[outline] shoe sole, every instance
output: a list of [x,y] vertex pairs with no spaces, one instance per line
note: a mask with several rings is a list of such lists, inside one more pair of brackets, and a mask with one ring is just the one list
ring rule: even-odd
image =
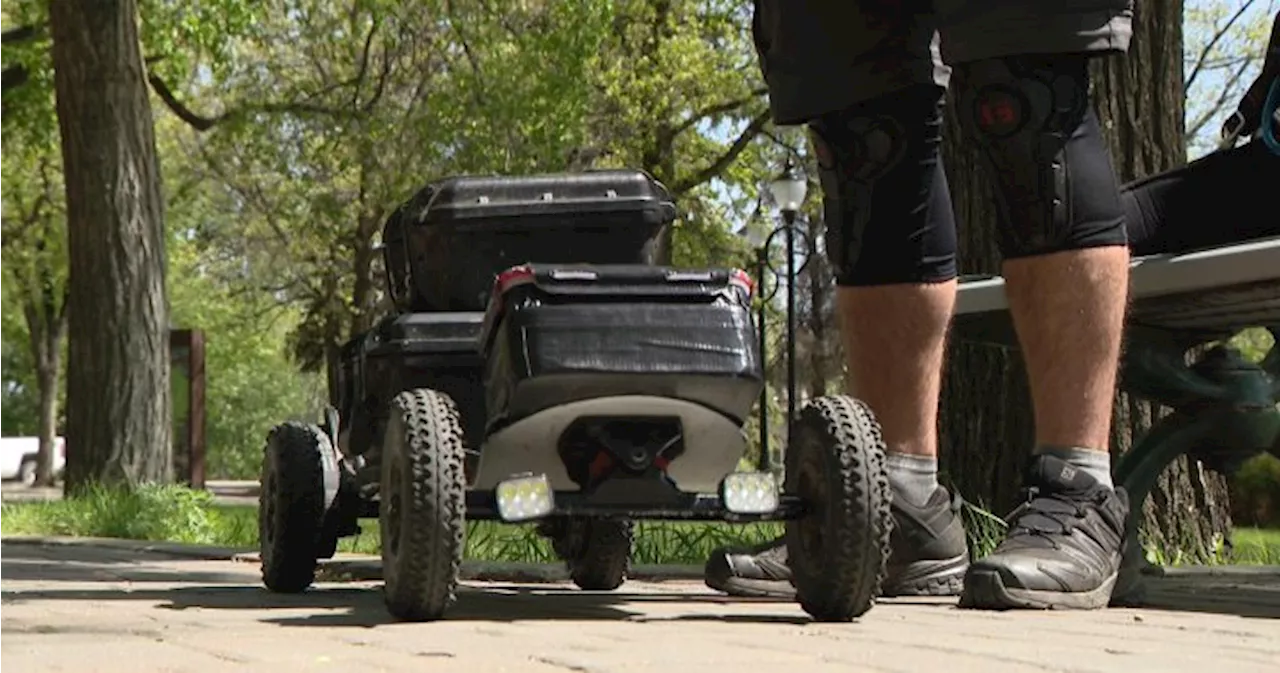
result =
[[707,577],[705,581],[708,587],[735,597],[760,598],[769,598],[785,600],[794,600],[796,596],[796,591],[789,581],[781,580],[762,580],[732,577],[724,578]]
[[964,578],[969,566],[969,556],[967,552],[948,559],[920,561],[909,564],[898,574],[886,579],[882,593],[884,597],[930,596],[956,596],[961,594],[964,586]]
[[[891,582],[887,581],[881,595],[887,597],[930,596],[956,596],[961,594],[964,584],[964,577],[969,565],[968,552],[949,559],[916,562],[911,564]],[[709,573],[704,581],[708,587],[732,596],[743,597],[794,600],[796,595],[795,589],[789,581],[753,579]]]
[[1031,590],[1006,587],[999,572],[995,570],[971,570],[964,580],[964,589],[958,604],[959,608],[996,610],[1019,609],[1067,609],[1086,610],[1099,609],[1108,606],[1118,573],[1114,573],[1096,589],[1082,592],[1062,592]]

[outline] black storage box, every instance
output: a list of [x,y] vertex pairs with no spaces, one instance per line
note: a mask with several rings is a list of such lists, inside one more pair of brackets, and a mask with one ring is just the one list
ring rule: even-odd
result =
[[641,171],[613,170],[523,177],[453,177],[428,185],[391,215],[384,230],[384,252],[391,294],[400,311],[483,311],[495,274],[504,269],[524,262],[618,264],[653,264],[662,229],[675,219],[675,206],[666,188]]
[[338,407],[345,421],[352,424],[351,452],[359,455],[369,449],[379,420],[385,417],[394,396],[405,390],[420,388],[433,389],[449,395],[458,405],[469,442],[478,445],[483,436],[486,410],[482,382],[484,360],[480,355],[478,339],[485,314],[477,312],[461,313],[412,313],[386,318],[367,333],[344,348],[342,373],[338,380],[344,400]]
[[481,335],[486,363],[485,389],[491,433],[512,422],[557,405],[594,398],[625,395],[661,396],[696,402],[741,423],[750,412],[763,383],[760,355],[750,309],[751,282],[742,271],[723,269],[694,271],[648,266],[532,265],[511,268],[498,276]]

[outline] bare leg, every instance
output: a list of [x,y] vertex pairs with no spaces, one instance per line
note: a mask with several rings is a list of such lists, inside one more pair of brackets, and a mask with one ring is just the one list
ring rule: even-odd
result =
[[[1108,447],[1111,411],[1127,292],[1128,250],[1114,173],[1089,99],[1087,61],[1080,55],[1039,55],[978,61],[957,66],[955,79],[966,126],[979,145],[1000,206],[1001,245],[1010,310],[1028,368],[1037,439],[1026,477],[1029,499],[1011,514],[1005,540],[991,553],[970,566],[959,605],[980,608],[1097,608],[1106,606],[1118,576],[1128,504],[1123,492],[1112,488]],[[1012,87],[1041,101],[1040,116],[1004,92]]]
[[1100,247],[1008,261],[1004,266],[1010,308],[1025,357],[1033,399],[1037,445],[1091,449],[1104,452],[1108,450],[1112,407],[1127,291],[1129,251],[1125,246]]
[[853,394],[867,404],[879,420],[888,452],[932,457],[937,455],[937,416],[946,331],[954,305],[956,281],[938,283],[838,288],[838,310]]
[[[958,501],[938,481],[937,414],[946,334],[956,295],[955,226],[945,174],[940,162],[942,88],[923,84],[820,116],[809,124],[822,182],[826,223],[826,251],[837,280],[837,309],[849,370],[850,392],[869,406],[879,422],[887,448],[885,461],[895,523],[882,591],[884,595],[958,595],[969,559]],[[706,569],[707,585],[732,594],[793,597],[784,539],[754,548],[726,548],[713,552]]]

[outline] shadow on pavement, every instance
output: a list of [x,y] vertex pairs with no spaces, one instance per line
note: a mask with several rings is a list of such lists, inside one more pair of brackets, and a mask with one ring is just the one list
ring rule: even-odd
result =
[[[122,550],[68,546],[52,547],[4,544],[0,568],[5,584],[1,594],[5,606],[37,601],[137,601],[155,603],[157,608],[171,610],[203,609],[289,612],[259,617],[260,621],[287,626],[368,627],[396,623],[384,606],[380,584],[372,582],[346,584],[322,583],[301,594],[274,594],[258,584],[257,565],[207,562],[203,565],[227,566],[226,573],[167,567],[168,557]],[[510,622],[556,620],[589,621],[647,620],[640,612],[626,609],[627,604],[662,602],[686,605],[680,620],[745,621],[760,623],[805,623],[810,620],[797,614],[771,614],[776,603],[735,599],[709,594],[626,592],[589,592],[556,585],[488,584],[462,584],[457,601],[445,616],[446,621]],[[715,608],[719,604],[761,602],[761,613],[727,617]],[[13,590],[13,581],[42,582],[43,586]],[[181,586],[157,587],[158,582]]]
[[[160,609],[182,610],[194,608],[291,612],[260,617],[263,622],[294,626],[331,626],[370,627],[394,622],[383,605],[380,583],[373,581],[350,583],[324,582],[301,594],[272,594],[259,584],[257,565],[226,562],[170,565],[174,558],[125,550],[68,546],[48,547],[4,543],[0,569],[5,585],[2,594],[5,605],[44,600],[132,600],[156,603]],[[664,593],[627,591],[589,592],[559,584],[466,584],[460,587],[458,600],[446,615],[446,621],[509,622],[551,620],[712,621],[798,624],[810,621],[785,601],[731,598],[711,593]],[[1234,572],[1230,570],[1213,574],[1186,574],[1147,579],[1148,595],[1139,610],[1213,613],[1252,618],[1280,619],[1280,572]],[[683,604],[679,615],[655,617],[627,606],[655,602]],[[726,615],[718,606],[759,604],[761,609],[747,614]],[[44,582],[45,586],[12,591],[14,581]],[[918,609],[953,609],[951,604],[934,601]],[[74,583],[81,586],[49,587],[48,583]],[[171,587],[147,586],[159,583],[182,585]],[[885,601],[896,604],[910,603],[909,599]],[[95,583],[123,585],[96,587]]]
[[244,581],[244,572],[174,571],[147,565],[147,561],[161,560],[167,563],[196,560],[135,551],[98,548],[89,549],[72,546],[49,547],[23,544],[5,544],[0,562],[0,576],[6,581],[16,580],[82,582],[178,582],[211,583]]
[[[198,609],[269,611],[315,610],[312,614],[261,617],[260,621],[284,626],[371,627],[396,623],[384,607],[380,586],[319,586],[299,594],[274,594],[261,587],[242,585],[185,586],[168,589],[52,589],[4,593],[4,603],[57,600],[105,601],[128,600],[158,603],[158,609],[179,610]],[[640,613],[626,609],[626,604],[656,602],[677,603],[694,608],[699,605],[708,607],[732,601],[721,597],[680,594],[648,594],[620,592],[595,592],[543,587],[483,587],[461,586],[456,604],[446,613],[445,621],[512,622],[543,621],[701,621],[803,624],[811,621],[803,616],[774,614],[724,615],[714,611],[703,614],[684,614],[672,619],[643,618]]]

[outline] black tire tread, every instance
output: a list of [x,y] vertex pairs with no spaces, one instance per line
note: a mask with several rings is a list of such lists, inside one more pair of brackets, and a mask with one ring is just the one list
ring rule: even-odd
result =
[[[454,602],[465,543],[465,516],[464,437],[457,406],[451,398],[437,391],[421,389],[403,392],[392,401],[392,414],[400,417],[400,428],[404,433],[404,468],[411,477],[407,485],[385,483],[388,473],[384,469],[381,496],[385,505],[388,498],[402,497],[399,555],[394,559],[386,557],[386,516],[382,516],[384,540],[384,564],[396,566],[386,576],[384,599],[390,614],[403,621],[429,621],[439,619]],[[386,432],[396,432],[397,425],[392,418]],[[391,459],[383,455],[384,464]],[[407,493],[399,492],[407,486]]]
[[[312,425],[298,422],[289,422],[277,426],[270,431],[264,453],[263,471],[276,470],[274,492],[262,489],[259,496],[259,524],[262,580],[269,590],[280,593],[297,593],[305,590],[314,582],[324,513],[324,487],[322,458],[319,452],[327,441],[320,429]],[[268,510],[274,511],[275,519],[272,523],[275,534],[269,545],[264,530]],[[266,499],[273,496],[279,501],[268,509]]]
[[816,620],[838,622],[856,619],[871,609],[885,579],[892,527],[889,486],[885,466],[885,448],[879,425],[871,411],[863,402],[847,396],[828,396],[812,400],[800,413],[795,434],[818,432],[822,441],[809,444],[830,446],[833,450],[827,455],[804,456],[805,441],[787,450],[788,487],[802,460],[822,460],[830,501],[826,505],[830,516],[823,526],[825,553],[821,559],[798,559],[800,522],[788,522],[787,531],[789,554],[798,600],[804,610]]
[[615,590],[624,583],[629,573],[634,539],[634,524],[631,520],[597,518],[583,521],[584,530],[581,553],[575,558],[566,559],[571,578],[575,585],[584,590],[601,591]]

